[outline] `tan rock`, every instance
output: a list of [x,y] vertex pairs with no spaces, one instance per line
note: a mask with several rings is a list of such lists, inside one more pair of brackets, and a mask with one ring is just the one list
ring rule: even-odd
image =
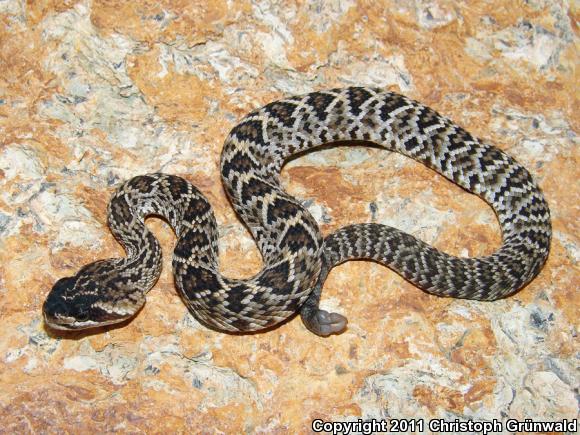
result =
[[[172,432],[308,433],[313,419],[342,420],[401,418],[550,419],[577,418],[579,297],[578,125],[578,10],[570,1],[463,2],[428,0],[274,2],[270,1],[33,1],[0,1],[0,320],[0,419],[5,433]],[[354,83],[395,89],[427,104],[512,154],[536,176],[552,209],[554,235],[550,257],[541,275],[515,296],[492,303],[445,299],[425,294],[389,270],[375,264],[354,261],[333,269],[324,288],[323,305],[350,318],[346,333],[324,339],[310,334],[297,318],[267,333],[234,337],[208,330],[193,320],[175,292],[169,263],[174,238],[167,224],[153,219],[149,224],[164,248],[165,268],[144,309],[132,322],[96,333],[71,333],[55,336],[42,326],[41,305],[53,282],[93,260],[123,254],[106,227],[106,204],[116,184],[136,174],[159,170],[185,176],[206,194],[215,208],[219,225],[222,270],[230,276],[248,277],[260,269],[260,256],[248,233],[232,212],[219,181],[219,155],[225,135],[246,112],[284,95]],[[396,226],[447,252],[463,256],[488,254],[501,243],[498,225],[490,208],[418,163],[388,152],[362,147],[341,147],[308,154],[287,164],[282,179],[290,192],[305,201],[326,234],[348,223],[373,221]]]

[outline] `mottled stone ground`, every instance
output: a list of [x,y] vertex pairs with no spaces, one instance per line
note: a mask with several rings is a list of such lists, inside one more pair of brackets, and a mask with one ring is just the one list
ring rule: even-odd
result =
[[[189,429],[205,432],[285,433],[309,431],[311,419],[344,420],[383,418],[561,419],[578,417],[579,236],[578,67],[578,8],[565,0],[494,1],[489,2],[433,0],[257,2],[243,1],[0,0],[0,420],[6,433],[120,431],[133,433]],[[512,154],[536,176],[552,208],[554,232],[551,256],[539,277],[514,297],[491,304],[429,297],[384,267],[357,261],[335,268],[324,288],[324,305],[350,317],[346,333],[325,339],[311,335],[298,318],[268,333],[235,337],[207,330],[191,318],[175,292],[169,266],[174,238],[166,223],[149,221],[165,252],[165,270],[142,312],[130,324],[91,335],[52,336],[42,327],[41,304],[53,282],[95,259],[123,254],[106,227],[105,205],[116,184],[133,175],[160,170],[184,176],[198,186],[214,205],[220,226],[223,271],[232,276],[249,276],[260,269],[259,253],[225,198],[219,179],[218,162],[223,139],[243,114],[281,96],[356,83],[398,90],[431,106]],[[326,234],[347,223],[373,221],[397,226],[450,253],[469,256],[491,253],[501,240],[493,212],[482,202],[410,159],[375,149],[341,147],[313,153],[291,162],[282,174],[290,192],[305,200]]]

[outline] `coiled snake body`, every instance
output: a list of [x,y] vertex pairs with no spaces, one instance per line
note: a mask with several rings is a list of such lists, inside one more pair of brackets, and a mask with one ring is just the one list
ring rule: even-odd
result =
[[[161,267],[161,251],[157,241],[143,223],[147,215],[159,215],[169,222],[178,237],[173,256],[174,277],[179,292],[195,317],[207,326],[224,331],[239,332],[259,330],[277,324],[299,311],[308,328],[321,336],[343,331],[347,320],[342,316],[319,309],[320,291],[329,270],[337,264],[352,259],[371,259],[388,266],[422,289],[435,295],[482,300],[493,300],[512,294],[536,276],[548,255],[551,233],[549,209],[540,190],[526,169],[498,149],[480,141],[451,121],[425,106],[395,93],[360,87],[316,92],[271,103],[247,115],[231,132],[225,142],[221,158],[222,181],[236,211],[251,232],[263,257],[263,270],[248,280],[231,279],[220,274],[218,264],[218,230],[210,204],[196,188],[180,177],[158,173],[135,177],[118,188],[109,205],[108,217],[111,230],[127,251],[127,257],[97,261],[84,267],[74,276],[61,279],[55,283],[44,304],[44,318],[49,326],[59,329],[80,329],[121,322],[135,315],[145,302],[145,295],[158,278]],[[358,224],[345,227],[323,239],[314,218],[301,204],[282,189],[279,178],[282,165],[291,155],[335,141],[368,141],[401,153],[421,162],[467,190],[478,195],[493,207],[499,220],[503,238],[502,246],[492,255],[479,258],[460,258],[448,255],[399,230],[379,224]]]

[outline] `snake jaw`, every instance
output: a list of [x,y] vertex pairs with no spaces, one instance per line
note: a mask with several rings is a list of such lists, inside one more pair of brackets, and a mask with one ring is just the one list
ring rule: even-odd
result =
[[50,316],[45,311],[44,316],[45,325],[48,325],[51,329],[65,331],[75,330],[86,329],[103,326],[103,324],[94,322],[89,320],[83,322],[79,321],[73,317],[69,317],[65,316],[58,317]]
[[117,324],[127,320],[133,316],[133,314],[116,317],[108,319],[101,317],[94,319],[94,320],[82,318],[82,320],[74,316],[68,316],[54,313],[50,313],[44,310],[44,320],[46,325],[50,328],[56,330],[68,331],[75,330],[81,330],[95,328]]

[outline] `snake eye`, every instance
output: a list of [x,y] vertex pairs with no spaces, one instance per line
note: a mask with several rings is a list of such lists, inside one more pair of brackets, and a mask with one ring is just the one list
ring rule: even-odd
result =
[[89,315],[88,311],[82,311],[84,312],[80,312],[76,317],[77,320],[83,322],[89,320]]

